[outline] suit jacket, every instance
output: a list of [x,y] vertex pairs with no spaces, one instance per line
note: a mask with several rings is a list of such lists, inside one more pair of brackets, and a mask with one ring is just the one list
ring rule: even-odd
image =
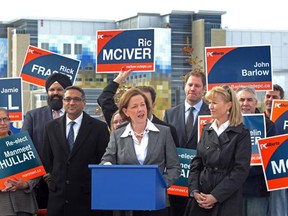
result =
[[[185,121],[185,104],[183,103],[181,104],[176,106],[170,109],[165,111],[164,117],[164,121],[174,126],[176,129],[179,141],[179,146],[182,148],[196,149],[198,141],[198,117],[196,117],[196,119],[191,135],[188,139],[186,138]],[[210,111],[208,106],[204,101],[198,114],[199,115],[210,115]]]
[[[43,155],[42,155],[44,143],[44,128],[46,123],[52,120],[53,120],[52,109],[48,106],[42,106],[44,107],[37,108],[27,112],[25,116],[22,128],[21,131],[27,130],[40,157],[42,161],[43,159]],[[47,184],[45,183],[43,179],[40,179],[39,183],[35,186],[35,189],[37,201],[39,208],[47,208],[48,192]]]
[[77,136],[72,151],[70,152],[66,137],[66,113],[65,115],[46,124],[44,134],[44,150],[43,154],[44,158],[44,164],[47,172],[51,173],[51,180],[48,185],[49,187],[48,212],[48,216],[62,216],[97,215],[96,211],[91,211],[91,171],[88,167],[89,164],[99,164],[102,156],[106,149],[109,138],[109,132],[105,123],[99,120],[93,118],[84,112],[83,113],[83,119]]
[[[177,154],[175,145],[173,141],[169,127],[161,125],[155,124],[155,125],[159,130],[159,132],[153,131],[149,131],[148,135],[149,137],[147,153],[144,163],[144,165],[159,165],[160,172],[162,172],[166,181],[167,185],[169,186],[176,182],[180,175],[180,165]],[[121,127],[111,133],[110,140],[107,148],[105,153],[102,158],[101,163],[110,162],[113,164],[135,164],[140,165],[135,152],[132,136],[120,137],[123,133],[127,127]]]
[[42,157],[43,145],[44,141],[43,137],[45,124],[49,121],[53,120],[52,110],[49,106],[45,106],[43,107],[37,108],[27,112],[25,116],[24,123],[23,121],[22,131],[27,130],[39,155],[41,159]]
[[156,124],[165,125],[163,126],[168,126],[170,128],[172,137],[173,137],[174,142],[176,147],[179,147],[179,140],[177,134],[176,128],[173,126],[161,120],[156,116],[153,113],[152,123]]
[[[25,212],[33,214],[33,215],[37,213],[38,211],[37,201],[36,200],[33,188],[38,183],[39,179],[40,178],[37,178],[27,181],[28,185],[29,183],[29,188],[24,190],[17,190],[14,192],[0,192],[0,198],[1,202],[0,209],[0,215],[15,215],[16,212]],[[13,206],[13,209],[10,207]]]

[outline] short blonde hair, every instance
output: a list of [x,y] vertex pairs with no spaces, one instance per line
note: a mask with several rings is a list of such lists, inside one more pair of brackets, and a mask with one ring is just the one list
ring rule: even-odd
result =
[[206,93],[205,98],[206,101],[214,100],[212,99],[215,97],[215,93],[218,93],[222,95],[223,97],[225,102],[230,102],[231,100],[232,105],[229,111],[229,117],[230,125],[232,126],[236,126],[242,123],[243,121],[242,113],[241,112],[241,108],[236,96],[235,92],[228,86],[218,86],[214,87]]

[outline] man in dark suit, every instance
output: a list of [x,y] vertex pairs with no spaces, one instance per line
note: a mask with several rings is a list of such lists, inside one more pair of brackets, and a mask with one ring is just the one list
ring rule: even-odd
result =
[[[165,111],[164,117],[164,121],[176,127],[180,147],[183,148],[196,149],[198,141],[198,132],[197,128],[198,122],[198,115],[210,115],[210,111],[208,105],[204,102],[202,98],[205,93],[206,89],[206,79],[205,75],[202,71],[198,70],[194,70],[185,75],[184,80],[184,88],[186,97],[185,102]],[[190,107],[194,107],[193,115],[194,117],[194,121],[192,131],[189,136],[186,133],[186,123]]]
[[[198,115],[210,115],[210,111],[208,105],[204,102],[202,98],[205,93],[206,89],[206,78],[204,73],[200,70],[194,70],[185,75],[184,80],[184,88],[186,97],[185,102],[165,111],[164,117],[164,121],[174,126],[176,129],[179,141],[180,148],[196,149],[198,141]],[[189,197],[171,196],[171,205],[174,216],[180,215],[184,215],[185,208]],[[188,121],[190,109],[194,109],[193,112],[193,118],[190,114],[190,117],[194,120],[192,120],[189,131],[190,134],[186,134],[186,122],[190,122]]]
[[47,216],[73,216],[86,215],[84,216],[105,215],[109,213],[102,211],[95,211],[91,210],[91,172],[87,165],[92,164],[99,164],[107,146],[109,139],[109,132],[105,123],[90,116],[83,111],[86,105],[85,94],[83,90],[76,86],[70,86],[65,89],[63,101],[63,106],[66,113],[61,117],[49,122],[45,125],[44,136],[44,147],[43,152],[45,169],[50,175],[46,178],[49,187],[48,212]]
[[[122,69],[114,80],[109,83],[103,90],[103,92],[99,95],[98,99],[98,103],[102,109],[105,119],[109,127],[110,129],[111,127],[111,122],[112,116],[118,109],[116,102],[115,104],[114,96],[115,96],[121,82],[123,82],[132,72],[132,70],[124,71],[123,68]],[[153,113],[154,108],[156,104],[156,93],[154,89],[150,86],[136,86],[136,88],[140,89],[145,95],[147,98],[150,104],[152,112],[148,114],[148,118],[154,123],[155,123],[167,126],[170,128],[173,139],[175,143],[176,147],[179,147],[179,143],[177,133],[175,127],[161,120],[155,115]]]
[[[47,106],[40,107],[27,112],[25,116],[24,122],[21,130],[27,130],[40,157],[42,159],[43,144],[44,140],[43,137],[44,131],[44,127],[46,123],[59,115],[63,115],[64,113],[63,105],[62,101],[64,93],[64,89],[72,84],[68,76],[58,73],[53,73],[46,81],[45,86],[47,94]],[[37,202],[40,209],[46,209],[47,205],[48,197],[48,189],[46,183],[41,179],[38,184],[35,188]]]

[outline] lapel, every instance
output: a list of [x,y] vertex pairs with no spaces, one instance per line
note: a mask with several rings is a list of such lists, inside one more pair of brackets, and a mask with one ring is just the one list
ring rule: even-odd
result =
[[213,144],[214,145],[218,146],[219,148],[220,144],[219,139],[216,132],[212,129],[208,129],[208,138],[209,142]]
[[66,115],[61,116],[63,117],[59,117],[59,118],[54,120],[55,122],[55,134],[57,138],[56,142],[62,147],[65,153],[65,155],[69,155],[70,154],[70,150],[67,142],[66,133]]
[[120,145],[123,145],[123,147],[122,149],[124,149],[126,153],[127,151],[127,155],[125,153],[125,157],[127,156],[127,161],[128,161],[132,164],[140,164],[137,158],[134,146],[132,135],[128,136],[123,138],[120,138],[120,143],[121,141]]
[[179,131],[181,132],[182,136],[180,135],[181,137],[185,137],[186,141],[187,141],[186,131],[185,116],[185,105],[184,103],[180,105],[182,106],[178,108],[180,108],[178,113],[179,113],[178,119],[180,119],[179,126],[180,130]]
[[48,106],[46,106],[42,111],[41,115],[45,120],[45,122],[51,120],[53,120],[53,117],[51,108]]
[[205,126],[203,130],[209,131],[208,132],[208,139],[210,142],[211,143],[219,147],[220,147],[228,143],[229,143],[230,140],[228,135],[227,133],[230,129],[230,127],[229,127],[224,131],[220,134],[219,138],[217,134],[213,129],[208,128],[212,125],[210,124],[206,126]]
[[158,140],[160,136],[159,137],[159,132],[149,131],[148,135],[149,137],[148,145],[147,149],[147,153],[146,157],[144,161],[144,164],[149,164],[149,161],[151,157],[157,157],[159,156],[154,154],[156,153],[153,153],[158,151],[155,151],[156,146],[157,147],[161,147],[160,148],[163,146],[158,145]]

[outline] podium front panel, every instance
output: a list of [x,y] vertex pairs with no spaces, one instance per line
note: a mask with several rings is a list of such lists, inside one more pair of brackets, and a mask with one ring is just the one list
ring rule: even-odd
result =
[[92,175],[92,209],[99,210],[158,210],[166,207],[166,183],[157,165],[88,165],[91,169]]

